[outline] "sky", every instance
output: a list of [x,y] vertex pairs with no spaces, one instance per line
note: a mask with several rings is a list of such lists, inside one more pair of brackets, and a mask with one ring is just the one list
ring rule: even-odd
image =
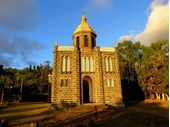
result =
[[87,23],[96,31],[97,35],[97,45],[99,46],[112,47],[114,42],[118,43],[125,40],[140,41],[143,45],[149,46],[152,42],[164,39],[169,39],[169,4],[169,0],[0,0],[0,64],[4,65],[4,67],[11,67],[21,69],[30,65],[38,65],[46,61],[50,61],[52,66],[53,60],[53,49],[56,42],[57,41],[59,45],[68,46],[73,45],[72,36],[73,32],[80,23],[81,16],[85,15],[87,19]]

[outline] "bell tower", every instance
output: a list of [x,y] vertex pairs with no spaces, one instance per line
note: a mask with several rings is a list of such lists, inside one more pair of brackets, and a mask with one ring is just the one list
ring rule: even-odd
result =
[[81,19],[81,23],[76,29],[73,34],[72,39],[73,37],[73,45],[79,48],[81,52],[82,51],[91,51],[96,45],[96,36],[97,38],[96,32],[92,29],[93,28],[89,26],[91,25],[88,25],[86,21],[87,21],[86,17],[84,16],[82,16]]

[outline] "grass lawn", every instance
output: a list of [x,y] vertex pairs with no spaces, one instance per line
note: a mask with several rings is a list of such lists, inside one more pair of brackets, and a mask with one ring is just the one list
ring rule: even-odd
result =
[[[169,127],[169,115],[168,117],[169,109],[169,102],[165,101],[157,101],[145,100],[147,101],[140,102],[134,105],[129,106],[125,108],[119,109],[108,109],[104,111],[99,113],[99,117],[100,119],[96,121],[94,121],[95,127]],[[92,117],[91,116],[87,116],[87,117],[82,118],[71,121],[69,123],[63,124],[62,127],[66,127],[70,126],[77,127],[87,127],[87,126],[89,122]],[[60,127],[61,125],[60,123],[60,125],[56,125],[56,127]]]
[[20,124],[18,123],[23,123],[31,121],[36,121],[44,119],[50,116],[50,104],[48,103],[18,103],[20,104],[11,105],[7,106],[7,107],[0,110],[0,119],[7,119],[9,120],[9,124],[11,125]]
[[[169,125],[169,102],[165,101],[157,101],[145,100],[147,101],[140,102],[134,105],[131,105],[125,108],[117,109],[107,109],[103,111],[99,112],[99,120],[95,121],[95,127],[168,127]],[[9,121],[9,125],[16,125],[20,123],[24,123],[32,121],[41,121],[40,124],[41,126],[45,127],[45,122],[47,126],[49,122],[53,122],[53,126],[61,126],[66,127],[69,125],[71,125],[75,127],[87,127],[88,122],[91,118],[92,116],[90,115],[84,116],[80,118],[74,119],[67,122],[64,121],[64,124],[57,124],[57,120],[61,121],[63,116],[64,118],[68,114],[70,119],[70,116],[75,116],[75,113],[71,114],[67,111],[63,112],[55,112],[50,109],[50,103],[20,103],[15,105],[10,105],[5,108],[0,109],[0,119],[5,119],[6,117]],[[77,111],[81,110],[82,109],[78,109]],[[53,119],[55,116],[56,120]]]
[[147,101],[140,102],[134,105],[132,105],[120,110],[121,111],[113,111],[107,115],[100,116],[101,118],[102,119],[96,122],[97,127],[169,127],[169,102],[167,101],[161,101],[149,100],[145,100]]
[[155,115],[164,117],[169,118],[169,101],[165,101],[153,100],[146,100],[143,102],[141,102],[133,106],[129,107],[129,109],[130,109],[142,112],[149,113]]

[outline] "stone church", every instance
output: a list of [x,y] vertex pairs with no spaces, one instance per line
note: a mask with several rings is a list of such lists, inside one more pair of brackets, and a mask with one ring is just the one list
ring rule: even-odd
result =
[[81,20],[81,24],[76,28],[72,36],[73,42],[73,46],[59,46],[57,43],[54,48],[54,60],[53,69],[51,77],[52,88],[51,89],[51,101],[54,103],[59,103],[62,101],[71,102],[79,104],[92,103],[96,105],[101,104],[106,104],[116,106],[123,106],[122,99],[122,94],[120,77],[119,68],[119,64],[116,47],[100,47],[96,45],[96,41],[97,35],[96,33],[89,24],[87,24],[86,17],[82,16]]

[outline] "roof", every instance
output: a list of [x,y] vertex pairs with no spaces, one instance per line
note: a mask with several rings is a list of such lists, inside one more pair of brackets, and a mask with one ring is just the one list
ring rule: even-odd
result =
[[81,20],[81,24],[77,27],[73,34],[75,34],[75,33],[84,31],[93,32],[95,35],[96,33],[89,24],[87,24],[86,20],[87,20],[85,16],[82,16]]

